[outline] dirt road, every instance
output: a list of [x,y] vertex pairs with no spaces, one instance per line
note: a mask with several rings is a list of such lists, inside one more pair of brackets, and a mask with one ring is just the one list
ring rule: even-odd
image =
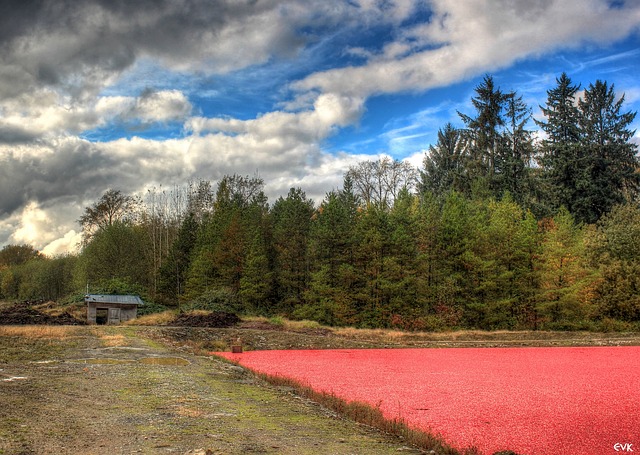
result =
[[241,368],[210,357],[193,355],[185,350],[178,352],[142,335],[143,331],[132,327],[80,327],[20,328],[0,330],[0,454],[239,454],[262,453],[293,454],[378,454],[417,453],[421,451],[404,446],[398,439],[342,419],[313,403],[299,398],[286,389],[277,389],[256,379]]

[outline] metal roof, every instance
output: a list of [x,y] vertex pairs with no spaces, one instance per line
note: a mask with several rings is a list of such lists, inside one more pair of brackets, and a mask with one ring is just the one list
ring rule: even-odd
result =
[[131,295],[113,295],[93,294],[89,294],[85,296],[85,302],[108,303],[128,304],[133,305],[144,305],[143,301],[139,296]]

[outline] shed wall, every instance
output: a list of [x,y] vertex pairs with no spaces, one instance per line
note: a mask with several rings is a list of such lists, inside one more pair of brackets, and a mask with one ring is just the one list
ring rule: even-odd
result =
[[[119,324],[135,318],[137,317],[137,305],[132,305],[113,303],[87,302],[87,322],[90,324],[96,324],[97,309],[102,309],[107,310],[108,317],[107,324]],[[111,309],[118,309],[121,311],[108,311]],[[119,319],[116,317],[119,312]]]

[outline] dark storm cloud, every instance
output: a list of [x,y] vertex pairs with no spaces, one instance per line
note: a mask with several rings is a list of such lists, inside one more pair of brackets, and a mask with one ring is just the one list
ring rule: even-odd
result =
[[40,20],[40,16],[46,4],[46,0],[8,0],[0,3],[0,43],[4,44],[11,41],[16,37],[30,32],[32,28]]
[[0,125],[0,144],[8,144],[13,145],[18,144],[31,143],[40,136],[22,127]]
[[90,143],[77,140],[73,140],[65,144],[58,144],[55,152],[44,150],[36,155],[22,155],[15,153],[4,153],[0,159],[0,216],[10,215],[23,207],[28,201],[44,202],[74,195],[82,195],[107,186],[109,182],[117,181],[117,169],[118,163],[109,157],[96,151]]
[[100,90],[102,82],[131,66],[140,56],[158,57],[166,64],[195,71],[205,66],[207,72],[224,72],[251,64],[257,59],[266,59],[271,54],[288,53],[300,47],[300,40],[294,36],[294,27],[276,20],[282,2],[249,2],[216,0],[128,1],[15,0],[3,2],[0,11],[0,61],[3,67],[0,85],[8,84],[5,75],[16,74],[22,83],[8,87],[0,87],[0,95],[10,93],[11,88],[18,94],[23,90],[42,84],[59,87],[74,95],[86,95],[85,91]]

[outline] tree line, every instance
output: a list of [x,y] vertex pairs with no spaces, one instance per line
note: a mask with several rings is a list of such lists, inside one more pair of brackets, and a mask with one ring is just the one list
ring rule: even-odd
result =
[[0,288],[3,298],[36,298],[59,299],[83,292],[87,284],[93,292],[136,292],[155,304],[186,309],[197,308],[317,320],[323,324],[427,330],[459,328],[498,329],[625,329],[640,324],[640,248],[639,163],[630,128],[636,113],[623,112],[624,96],[617,96],[612,85],[599,80],[582,91],[563,73],[540,108],[544,118],[533,120],[531,110],[516,92],[503,92],[489,75],[476,87],[472,113],[459,113],[462,127],[446,124],[438,133],[438,141],[428,149],[420,169],[390,158],[362,162],[345,171],[342,187],[331,191],[317,205],[298,187],[270,204],[264,193],[264,181],[258,176],[225,175],[216,185],[204,180],[168,190],[151,189],[143,200],[111,189],[82,214],[83,245],[79,254],[47,259],[27,245],[9,245],[0,252]]

